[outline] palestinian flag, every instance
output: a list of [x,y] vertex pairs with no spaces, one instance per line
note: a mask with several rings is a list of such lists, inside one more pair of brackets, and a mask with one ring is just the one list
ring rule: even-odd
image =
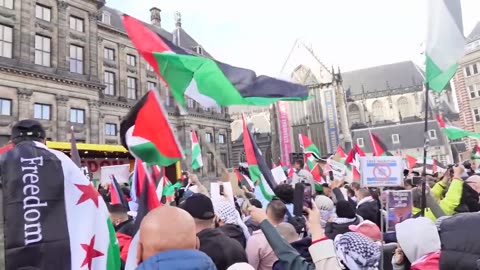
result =
[[253,182],[245,175],[239,172],[239,170],[235,168],[234,171],[235,174],[237,178],[240,185],[241,186],[245,186],[249,189],[252,189],[254,186]]
[[[171,202],[175,200],[174,199],[175,189],[178,188],[178,189],[182,188],[182,184],[179,180],[174,184],[171,183],[164,173],[163,172],[159,182],[157,186],[156,193],[159,200],[162,204],[166,204]],[[163,167],[162,172],[166,171]]]
[[65,269],[114,270],[120,269],[120,255],[114,228],[111,222],[108,210],[104,201],[82,172],[73,162],[70,158],[61,152],[48,149],[44,144],[38,142],[22,143],[6,153],[2,174],[3,192],[9,195],[4,197],[4,210],[5,224],[4,228],[5,246],[5,269]]
[[74,134],[74,128],[72,125],[71,130],[71,141],[70,139],[71,145],[70,156],[72,160],[77,166],[77,167],[81,168],[81,160],[78,149],[77,148],[76,142]]
[[[443,164],[437,160],[429,157],[427,157],[426,164],[426,173],[429,174],[433,174],[437,172],[445,172],[447,167]],[[413,163],[413,166],[409,169],[422,173],[423,171],[423,157],[416,158],[411,156],[407,156],[407,161],[410,167]]]
[[142,56],[154,69],[157,74],[167,83],[174,97],[181,105],[185,106],[185,96],[190,97],[205,107],[239,105],[268,105],[280,100],[307,100],[308,91],[306,86],[299,85],[265,76],[257,76],[253,71],[228,65],[203,56],[193,55],[152,31],[139,21],[124,14],[123,20],[124,26],[132,42]]
[[341,146],[338,146],[334,156],[335,156],[335,158],[343,164],[345,164],[345,160],[347,156],[344,150]]
[[111,183],[110,188],[111,204],[120,204],[124,206],[128,209],[129,209],[129,206],[127,201],[121,189],[119,184],[114,175],[111,175]]
[[149,164],[153,164],[163,166],[168,166],[183,158],[183,152],[176,139],[173,131],[170,125],[166,114],[162,106],[156,91],[150,90],[141,98],[131,110],[121,124],[120,131],[122,145],[130,150],[131,154]]
[[319,149],[314,145],[308,137],[302,134],[299,134],[299,140],[300,146],[305,154],[310,153],[312,154],[312,156],[315,160],[319,160],[321,158],[321,154]]
[[426,81],[431,89],[438,93],[442,91],[457,71],[458,63],[459,59],[465,54],[465,39],[463,33],[463,27],[461,5],[460,0],[428,0],[428,30],[426,48]]
[[143,218],[147,215],[149,211],[161,205],[161,204],[157,196],[155,184],[153,179],[147,174],[142,182],[142,191],[140,197],[138,197],[138,208],[137,215],[135,221],[135,232],[137,232],[140,227],[141,222]]
[[460,139],[465,137],[469,137],[473,138],[480,139],[480,133],[468,132],[470,131],[465,130],[449,125],[446,124],[441,114],[437,114],[437,121],[440,127],[443,132],[447,137],[450,140],[455,140]]
[[382,142],[378,135],[371,133],[370,134],[370,138],[372,146],[373,154],[375,156],[394,156],[389,152],[388,151],[386,145]]
[[196,170],[202,167],[203,167],[203,163],[200,146],[198,139],[194,130],[192,130],[191,133],[192,157],[191,155],[192,163],[191,165],[193,170]]
[[417,162],[417,158],[414,157],[409,155],[406,155],[406,159],[408,166],[409,169],[413,169],[415,166]]
[[243,140],[249,172],[252,181],[256,184],[258,184],[261,194],[266,200],[271,201],[275,195],[272,190],[276,185],[276,183],[272,173],[265,160],[260,150],[247,127],[244,116],[242,117],[243,121]]
[[480,159],[480,147],[477,145],[475,145],[472,151],[472,155],[471,158],[472,160],[476,160]]
[[361,149],[356,143],[353,148],[350,150],[349,154],[345,160],[346,163],[351,165],[352,166],[353,180],[357,182],[360,178],[360,170],[359,172],[360,166],[360,157],[366,156],[365,155]]

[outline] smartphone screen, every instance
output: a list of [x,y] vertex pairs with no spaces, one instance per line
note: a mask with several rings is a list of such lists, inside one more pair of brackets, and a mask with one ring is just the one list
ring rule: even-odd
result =
[[312,208],[312,186],[309,184],[308,183],[304,183],[304,188],[303,203],[304,207]]
[[334,176],[333,171],[329,171],[329,177],[330,181],[333,181],[334,180]]
[[219,191],[220,195],[222,195],[223,197],[224,193],[224,187],[222,183],[220,186],[219,184]]

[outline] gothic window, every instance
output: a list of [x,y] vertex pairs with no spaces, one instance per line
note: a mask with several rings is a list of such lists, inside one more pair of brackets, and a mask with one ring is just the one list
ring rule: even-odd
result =
[[372,105],[373,121],[374,123],[383,121],[384,119],[384,109],[383,105],[381,101],[377,100]]
[[355,104],[351,104],[349,107],[349,115],[350,123],[352,124],[361,123],[361,115],[359,107]]
[[403,97],[402,97],[398,99],[397,104],[399,112],[402,118],[403,117],[407,117],[411,115],[411,114],[409,110],[409,106],[407,98]]

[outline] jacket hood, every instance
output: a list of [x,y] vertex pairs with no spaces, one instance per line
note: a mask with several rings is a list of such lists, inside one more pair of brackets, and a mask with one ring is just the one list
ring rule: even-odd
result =
[[409,261],[413,263],[422,257],[426,255],[440,250],[441,246],[440,239],[436,226],[430,219],[423,217],[412,219],[408,219],[403,222],[396,225],[396,235],[398,242]]
[[230,237],[233,238],[239,237],[243,237],[244,235],[242,230],[240,226],[232,224],[227,224],[218,228]]
[[[155,270],[166,269],[189,270],[216,270],[215,264],[213,262],[206,254],[197,250],[171,250],[169,251],[161,252],[149,258],[140,264],[136,269],[139,270]],[[184,259],[188,257],[188,260]]]

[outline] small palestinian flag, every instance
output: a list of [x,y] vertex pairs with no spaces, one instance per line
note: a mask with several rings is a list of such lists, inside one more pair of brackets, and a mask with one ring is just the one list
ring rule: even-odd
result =
[[247,176],[243,174],[237,169],[235,167],[234,172],[237,178],[240,185],[241,186],[245,186],[249,189],[252,189],[254,186],[253,182]]
[[299,134],[299,143],[304,153],[304,159],[306,167],[304,169],[309,170],[312,175],[315,181],[319,182],[323,181],[321,169],[317,162],[321,157],[320,151],[311,141],[308,137],[302,134]]
[[280,100],[304,100],[308,98],[308,91],[306,86],[299,85],[265,76],[257,76],[253,71],[228,65],[206,57],[191,54],[149,29],[141,22],[124,14],[123,23],[126,31],[137,50],[154,69],[157,74],[167,83],[174,97],[181,105],[185,106],[185,96],[189,97],[206,107],[238,105],[268,105]]
[[111,200],[111,204],[120,204],[124,206],[128,209],[129,207],[128,203],[121,189],[119,184],[114,175],[111,175],[111,183],[110,188]]
[[455,140],[460,139],[465,137],[469,137],[473,138],[480,139],[480,133],[476,133],[472,132],[456,127],[446,124],[441,114],[437,114],[437,121],[442,131],[447,137],[450,140]]
[[409,155],[406,155],[406,159],[408,166],[409,170],[410,169],[414,168],[417,162],[417,158],[414,157]]
[[479,145],[475,145],[472,151],[472,154],[471,159],[473,160],[480,159],[480,147]]
[[318,149],[316,145],[314,145],[310,139],[306,136],[302,134],[299,134],[299,140],[300,146],[305,154],[310,153],[312,154],[312,156],[315,160],[319,160],[321,158],[321,154],[319,149]]
[[203,167],[203,163],[200,146],[195,130],[192,130],[191,133],[192,157],[191,155],[192,163],[191,165],[193,170],[196,170],[202,167]]
[[178,161],[183,158],[183,152],[175,137],[174,133],[170,125],[166,114],[162,106],[156,91],[150,90],[141,98],[131,110],[121,124],[120,131],[122,145],[130,150],[130,153],[148,164],[164,166],[168,166]]
[[156,192],[156,187],[153,179],[147,174],[142,182],[143,187],[140,196],[137,201],[138,205],[138,209],[137,214],[135,221],[135,234],[140,227],[141,222],[143,218],[147,215],[149,211],[161,205]]
[[360,180],[360,157],[366,156],[365,155],[361,149],[356,143],[353,148],[350,150],[349,154],[345,160],[346,163],[351,165],[352,166],[353,180],[356,181]]
[[347,156],[343,148],[341,147],[343,146],[338,146],[336,152],[334,156],[343,164],[345,164],[345,160]]
[[372,146],[373,154],[375,156],[394,156],[389,152],[388,151],[386,145],[382,142],[378,135],[371,133],[370,134],[370,138]]
[[118,243],[106,204],[83,173],[70,158],[61,152],[48,149],[44,144],[37,142],[21,143],[6,153],[1,172],[4,196],[4,210],[5,264],[3,269],[11,270],[16,269],[66,269],[99,270],[120,270],[120,256]]
[[252,181],[257,184],[260,188],[261,194],[266,200],[271,201],[275,195],[272,189],[276,186],[276,183],[274,177],[263,156],[253,137],[247,127],[244,116],[243,118],[243,140],[249,172]]

